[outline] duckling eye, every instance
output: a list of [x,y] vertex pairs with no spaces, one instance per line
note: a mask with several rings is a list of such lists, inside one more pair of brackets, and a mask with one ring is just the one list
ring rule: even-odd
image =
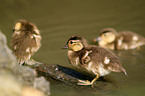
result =
[[70,44],[73,44],[73,41],[70,41]]
[[13,32],[15,32],[15,29],[13,29]]
[[104,37],[108,36],[106,35],[108,34],[104,34]]

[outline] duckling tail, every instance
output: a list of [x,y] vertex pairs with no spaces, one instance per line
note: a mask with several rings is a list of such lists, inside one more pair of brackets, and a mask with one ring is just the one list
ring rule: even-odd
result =
[[125,69],[123,68],[122,67],[122,71],[128,78],[128,75]]

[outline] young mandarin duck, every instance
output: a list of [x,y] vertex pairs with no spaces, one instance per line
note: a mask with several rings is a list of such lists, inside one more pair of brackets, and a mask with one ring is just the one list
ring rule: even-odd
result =
[[14,32],[12,36],[11,44],[13,52],[17,58],[19,64],[21,65],[25,63],[27,63],[27,61],[29,61],[32,55],[36,52],[37,52],[41,45],[40,40],[41,42],[41,36],[39,31],[37,27],[33,24],[25,20],[20,20],[16,22],[14,26],[13,32]]
[[119,32],[117,33],[115,29],[111,28],[107,28],[103,29],[100,33],[100,37],[99,37],[96,39],[94,39],[94,42],[98,42],[99,46],[101,46],[101,47],[113,50],[117,50],[126,49],[124,50],[132,49],[136,48],[145,44],[145,38],[142,36],[132,32],[128,31]]
[[126,76],[127,74],[124,68],[123,68],[115,54],[101,47],[93,45],[88,45],[85,40],[85,39],[79,36],[72,36],[68,41],[65,47],[63,47],[68,49],[68,58],[71,64],[76,67],[86,72],[91,73],[96,75],[96,76],[92,81],[88,81],[78,80],[78,85],[93,85],[94,82],[100,77],[108,74],[113,71],[114,72],[123,72]]

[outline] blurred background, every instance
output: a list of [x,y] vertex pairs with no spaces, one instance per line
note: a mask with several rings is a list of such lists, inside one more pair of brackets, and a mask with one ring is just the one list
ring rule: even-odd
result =
[[[21,19],[25,19],[37,25],[38,29],[41,31],[42,39],[42,46],[38,52],[33,55],[33,58],[37,61],[49,64],[58,64],[69,67],[73,68],[71,64],[69,64],[67,57],[67,50],[60,49],[65,45],[67,41],[71,36],[76,35],[82,36],[86,38],[89,44],[93,44],[92,40],[98,36],[101,29],[110,27],[114,28],[118,31],[132,31],[139,34],[145,36],[145,1],[143,0],[83,0],[41,0],[43,1],[37,0],[0,0],[0,29],[7,37],[8,42],[8,46],[10,47],[10,43],[12,32],[13,25],[15,21]],[[119,57],[124,67],[127,71],[129,76],[125,77],[123,74],[117,73],[111,73],[109,76],[114,79],[119,87],[116,88],[112,87],[107,87],[107,90],[104,86],[100,88],[91,88],[91,86],[79,86],[75,87],[55,81],[51,83],[51,96],[94,96],[140,96],[145,94],[144,90],[145,88],[145,47],[141,47],[141,50],[133,49],[135,50],[123,51],[115,52]]]

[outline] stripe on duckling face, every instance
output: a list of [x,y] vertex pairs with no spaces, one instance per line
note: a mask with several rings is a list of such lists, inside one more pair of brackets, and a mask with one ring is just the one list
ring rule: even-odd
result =
[[68,44],[69,45],[69,49],[73,50],[74,51],[80,51],[83,47],[82,42],[81,44],[80,40],[70,40]]

